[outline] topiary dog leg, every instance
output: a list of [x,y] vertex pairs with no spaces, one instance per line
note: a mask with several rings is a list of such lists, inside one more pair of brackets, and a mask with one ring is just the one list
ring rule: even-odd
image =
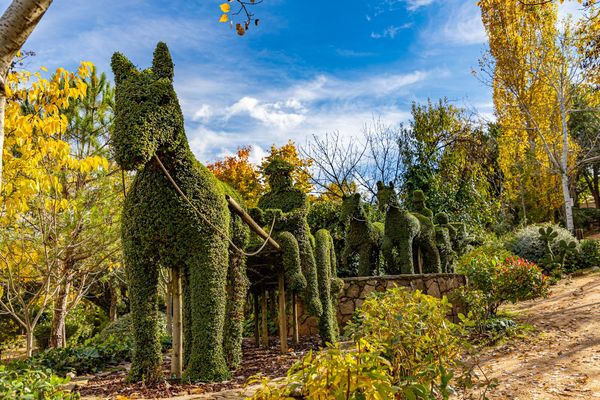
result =
[[198,237],[196,241],[190,239],[190,243],[198,244],[186,250],[190,253],[185,263],[189,272],[188,279],[191,313],[191,340],[186,377],[194,381],[220,381],[229,378],[229,372],[226,364],[222,346],[226,300],[224,294],[226,290],[226,276],[228,265],[228,251],[227,242],[223,241],[218,235],[203,237]]
[[[133,341],[132,364],[128,379],[134,381],[154,382],[162,379],[162,358],[159,338],[158,321],[158,266],[156,262],[146,255],[141,255],[136,251],[131,249],[133,245],[125,239],[125,262],[129,284],[129,297],[132,317]],[[139,250],[139,246],[134,249]]]

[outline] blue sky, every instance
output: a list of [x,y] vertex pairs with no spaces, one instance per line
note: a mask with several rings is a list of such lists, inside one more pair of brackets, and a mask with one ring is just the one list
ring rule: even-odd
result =
[[[301,146],[314,134],[337,131],[347,138],[359,136],[365,124],[377,117],[390,124],[408,121],[411,103],[446,97],[454,103],[477,111],[486,119],[492,116],[491,90],[476,79],[471,73],[484,49],[486,38],[474,0],[368,0],[322,1],[267,0],[252,9],[261,21],[259,28],[253,28],[243,37],[239,37],[225,24],[219,24],[219,4],[225,0],[96,0],[56,0],[26,44],[24,49],[36,51],[37,55],[28,66],[34,70],[37,66],[75,68],[81,60],[93,62],[113,79],[109,66],[110,56],[115,50],[124,53],[140,68],[148,68],[156,41],[165,41],[170,47],[175,64],[175,84],[185,116],[187,133],[192,149],[200,161],[206,162],[235,152],[238,146],[253,145],[253,160],[258,161],[272,144],[282,145],[290,138]],[[6,8],[9,0],[0,0],[0,9]]]

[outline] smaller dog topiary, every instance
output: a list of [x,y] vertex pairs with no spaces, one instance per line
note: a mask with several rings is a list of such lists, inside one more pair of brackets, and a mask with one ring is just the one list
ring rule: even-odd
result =
[[380,253],[383,237],[384,227],[379,223],[372,223],[369,219],[365,211],[362,206],[360,194],[356,193],[343,199],[341,217],[347,224],[345,245],[342,254],[341,262],[346,266],[354,255],[358,254],[359,259],[358,266],[358,276],[370,276],[376,271],[379,264]]
[[[415,212],[409,212],[401,207],[392,182],[387,186],[381,182],[377,182],[377,196],[380,210],[386,213],[384,244],[384,254],[386,258],[386,266],[388,273],[404,273],[413,274],[419,265],[419,254],[422,254],[422,273],[438,273],[442,271],[439,251],[436,245],[435,236],[435,228],[431,219],[425,215]],[[421,200],[417,202],[421,211],[428,215],[433,213],[424,206],[424,196],[421,191],[415,191],[422,193],[412,197]]]

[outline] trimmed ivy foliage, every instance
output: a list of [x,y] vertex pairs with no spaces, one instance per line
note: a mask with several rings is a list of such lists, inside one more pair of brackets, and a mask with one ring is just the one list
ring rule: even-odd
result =
[[[283,244],[293,252],[284,252],[284,264],[289,287],[298,289],[304,286],[303,295],[303,301],[312,315],[319,316],[323,313],[323,308],[320,300],[316,266],[307,219],[308,209],[308,197],[304,192],[294,186],[291,174],[294,167],[286,161],[276,156],[265,169],[271,190],[263,195],[259,200],[257,208],[252,210],[251,215],[263,225],[270,224],[274,217],[276,221],[273,231],[278,234],[288,232],[291,236],[284,237],[285,244]],[[291,238],[297,243],[301,272],[306,283],[299,277],[296,265],[297,261],[294,246],[291,242]]]
[[424,196],[422,192],[413,196],[413,204],[417,203],[419,212],[410,212],[402,208],[392,183],[387,186],[382,182],[377,182],[377,195],[380,211],[385,212],[386,216],[383,252],[386,259],[386,272],[393,274],[399,273],[406,274],[415,274],[415,265],[418,265],[417,250],[421,252],[423,259],[423,273],[438,273],[442,271],[440,257],[436,242],[436,232],[432,220],[433,214],[424,205]]
[[314,237],[311,235],[307,220],[308,212],[308,198],[304,192],[294,187],[292,177],[293,165],[279,158],[274,158],[265,169],[271,190],[259,199],[258,208],[251,210],[251,214],[263,225],[270,224],[275,217],[274,236],[281,247],[286,286],[293,291],[303,294],[303,301],[311,314],[318,316],[321,337],[324,342],[335,342],[339,334],[335,313],[335,301],[343,286],[343,282],[337,278],[335,252],[333,248],[333,240],[329,232],[324,229],[319,230]]
[[[229,374],[223,350],[223,336],[226,307],[226,288],[229,263],[227,239],[222,236],[230,231],[230,219],[223,187],[208,169],[195,160],[185,136],[183,115],[173,86],[173,64],[166,44],[158,43],[151,69],[140,71],[123,55],[115,53],[112,58],[112,68],[115,76],[116,90],[114,130],[111,138],[115,159],[123,170],[138,170],[126,198],[123,213],[122,234],[125,264],[128,278],[134,336],[132,363],[129,378],[134,381],[155,381],[161,379],[161,357],[158,336],[158,272],[161,267],[182,269],[184,302],[184,358],[187,377],[194,380],[215,381],[227,378]],[[154,159],[154,154],[158,156],[177,184],[194,205],[193,207],[177,192]]]
[[401,207],[392,182],[387,186],[381,182],[377,182],[377,198],[380,211],[386,213],[383,244],[382,250],[386,261],[386,272],[389,274],[414,274],[415,272],[413,261],[413,242],[419,234],[420,230],[420,223],[418,219],[407,210]]
[[[245,315],[244,310],[245,303],[250,283],[247,277],[246,270],[246,257],[231,246],[229,246],[229,259],[226,288],[227,292],[226,313],[223,340],[223,348],[227,364],[230,369],[236,369],[242,360],[242,345]],[[230,227],[229,235],[232,241],[238,248],[243,249],[248,245],[250,236],[250,230],[247,226],[237,214],[231,212]],[[237,192],[225,183],[220,182],[225,193],[231,197],[239,204],[243,207],[245,206],[243,199]]]
[[328,231],[323,228],[315,233],[315,256],[316,260],[320,299],[323,307],[323,312],[319,320],[319,324],[320,336],[325,343],[336,343],[339,333],[339,329],[337,324],[335,307],[337,296],[342,287],[341,280],[337,277],[335,267],[335,254],[332,250],[333,241]]
[[345,245],[342,254],[342,263],[347,266],[351,258],[357,254],[359,258],[358,271],[358,276],[369,276],[376,272],[379,264],[379,257],[384,234],[384,227],[379,223],[371,223],[362,205],[360,194],[357,193],[343,199],[341,217],[347,224]]
[[441,264],[443,273],[450,273],[454,272],[457,256],[457,255],[454,249],[452,237],[453,238],[457,237],[457,229],[453,226],[449,224],[447,214],[442,212],[435,215],[435,221],[437,225],[435,228],[436,236],[436,243],[439,251]]

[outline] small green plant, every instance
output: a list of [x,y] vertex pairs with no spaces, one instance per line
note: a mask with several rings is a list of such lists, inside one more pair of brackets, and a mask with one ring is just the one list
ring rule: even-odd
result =
[[117,338],[110,337],[101,343],[90,340],[84,345],[74,347],[58,348],[53,348],[37,354],[26,360],[19,360],[11,362],[9,365],[12,369],[20,370],[37,369],[49,370],[58,375],[65,376],[69,373],[74,373],[78,375],[97,372],[131,359],[131,343]]
[[560,277],[564,267],[567,255],[573,254],[577,253],[577,241],[568,241],[564,239],[559,240],[557,248],[553,250],[552,245],[557,239],[559,235],[552,226],[548,226],[539,228],[540,239],[544,245],[545,251],[544,257],[541,259],[540,264],[546,273],[554,277]]
[[593,239],[585,239],[580,241],[580,251],[572,261],[565,264],[565,271],[569,272],[573,272],[577,270],[582,269],[600,266],[600,241]]
[[5,399],[57,400],[74,400],[80,398],[79,394],[66,391],[61,387],[69,382],[69,378],[62,378],[55,375],[48,369],[14,369],[0,364],[0,398]]

